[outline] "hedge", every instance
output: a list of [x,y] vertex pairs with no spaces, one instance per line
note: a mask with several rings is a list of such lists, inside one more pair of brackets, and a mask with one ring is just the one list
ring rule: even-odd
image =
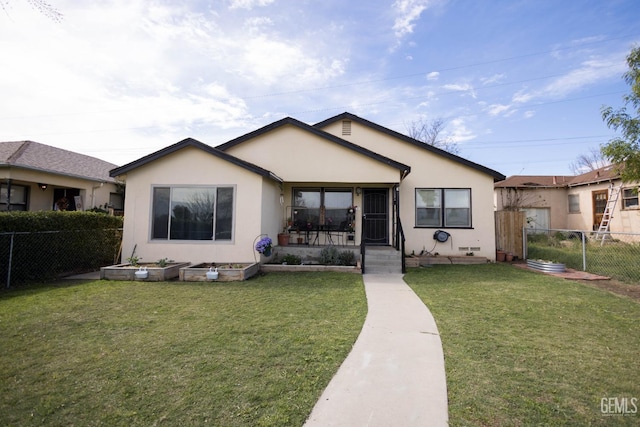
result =
[[[117,261],[121,243],[123,218],[93,212],[4,212],[0,213],[0,284],[10,286],[37,281],[47,281],[63,276],[96,270],[103,266],[112,264]],[[9,272],[9,260],[11,267]]]

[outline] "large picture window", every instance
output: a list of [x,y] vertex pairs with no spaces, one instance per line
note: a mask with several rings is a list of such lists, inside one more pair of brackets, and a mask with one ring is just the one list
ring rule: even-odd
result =
[[223,241],[232,239],[233,221],[233,197],[234,189],[230,187],[153,187],[152,214],[152,239],[185,240],[218,240]]
[[348,212],[353,204],[353,196],[351,188],[338,188],[334,189],[324,188],[297,188],[293,190],[293,216],[294,226],[299,229],[315,229],[320,226],[332,229],[338,229],[343,230],[347,228],[349,223]]
[[471,227],[471,189],[448,189],[436,188],[434,189],[416,189],[415,197],[416,207],[416,227],[435,227],[466,228]]

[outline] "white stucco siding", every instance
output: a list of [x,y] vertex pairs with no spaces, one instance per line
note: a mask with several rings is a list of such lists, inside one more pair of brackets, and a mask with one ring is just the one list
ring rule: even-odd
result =
[[[145,261],[152,262],[162,258],[169,258],[176,261],[201,262],[246,262],[255,260],[252,244],[254,238],[262,233],[261,205],[264,190],[263,177],[246,169],[235,165],[195,148],[187,147],[175,153],[130,171],[127,175],[123,247],[122,257],[123,261],[132,254],[133,248],[137,245],[136,254]],[[150,227],[152,216],[152,189],[156,186],[228,186],[234,188],[233,231],[231,241],[172,241],[151,239]]]
[[[342,123],[338,121],[328,126],[323,130],[392,159],[410,166],[411,172],[400,185],[401,217],[406,237],[406,253],[420,253],[423,249],[443,255],[464,255],[468,252],[474,252],[474,255],[495,259],[495,237],[493,177],[456,161],[452,160],[358,123],[352,121],[351,136],[342,136]],[[472,227],[467,229],[459,228],[440,228],[451,234],[451,238],[446,243],[436,243],[432,236],[438,228],[428,228],[416,227],[415,218],[415,192],[417,188],[469,188],[471,192],[471,211]]]
[[399,181],[400,173],[398,169],[371,158],[318,136],[314,135],[294,126],[287,125],[225,150],[230,154],[260,166],[275,173],[285,181],[290,182],[341,182],[346,183],[379,182],[393,183]]

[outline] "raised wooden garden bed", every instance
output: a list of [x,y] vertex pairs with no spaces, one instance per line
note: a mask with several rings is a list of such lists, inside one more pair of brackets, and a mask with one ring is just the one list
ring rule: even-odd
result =
[[[256,263],[239,263],[221,264],[201,263],[196,265],[186,266],[179,269],[179,279],[182,281],[216,281],[220,282],[235,281],[244,281],[256,274],[259,270],[260,266]],[[212,280],[208,279],[206,273],[212,268],[217,268],[218,274],[217,280]]]
[[[154,263],[140,263],[137,267],[130,264],[120,264],[100,268],[100,278],[107,280],[125,280],[162,281],[166,281],[178,277],[180,268],[190,265],[188,262],[169,262],[165,267],[161,267]],[[146,268],[148,273],[146,278],[142,279],[137,278],[135,273],[141,268]]]

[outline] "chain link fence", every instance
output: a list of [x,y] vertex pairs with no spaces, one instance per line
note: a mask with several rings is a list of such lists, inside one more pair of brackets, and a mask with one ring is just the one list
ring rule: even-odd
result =
[[529,259],[539,259],[562,263],[570,268],[605,276],[629,283],[640,284],[640,234],[628,233],[600,233],[592,231],[549,229],[525,229],[526,237],[525,257]]
[[122,238],[122,229],[91,229],[85,230],[38,232],[20,232],[0,233],[0,285],[8,288],[34,282],[40,282],[57,279],[61,277],[98,270],[100,267],[117,263],[119,257]]

